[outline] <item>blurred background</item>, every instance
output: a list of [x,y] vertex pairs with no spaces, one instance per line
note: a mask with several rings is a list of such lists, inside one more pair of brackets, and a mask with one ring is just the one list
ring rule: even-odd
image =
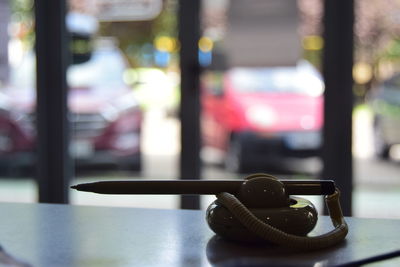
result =
[[[252,172],[267,172],[286,179],[320,179],[322,167],[321,158],[324,84],[321,72],[324,41],[322,36],[323,2],[319,0],[255,0],[251,1],[229,0],[203,0],[201,14],[201,37],[198,43],[198,60],[202,68],[200,84],[201,106],[201,167],[202,179],[240,179]],[[74,174],[70,184],[109,179],[175,179],[179,178],[180,128],[179,112],[180,102],[180,78],[177,0],[68,0],[67,29],[71,37],[71,58],[67,73],[69,118],[72,126],[70,153],[74,160]],[[354,162],[353,215],[359,217],[400,218],[400,211],[394,207],[400,199],[400,5],[399,1],[355,0],[353,88],[354,101],[353,118],[353,158]],[[36,154],[35,106],[36,102],[35,75],[35,24],[33,0],[0,1],[0,201],[19,202],[36,202],[39,197],[34,175]],[[179,208],[179,196],[109,196],[70,191],[71,204],[167,208]],[[201,197],[202,208],[206,208],[213,196]],[[314,196],[318,208],[322,210],[322,200]]]

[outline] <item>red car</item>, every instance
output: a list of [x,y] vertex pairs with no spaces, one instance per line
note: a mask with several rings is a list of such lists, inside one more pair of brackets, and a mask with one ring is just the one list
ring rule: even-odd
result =
[[294,67],[255,68],[235,68],[223,73],[210,72],[205,74],[202,80],[202,104],[203,108],[202,119],[203,145],[220,151],[224,156],[224,161],[227,168],[232,171],[239,172],[252,171],[267,166],[278,166],[288,157],[310,157],[318,155],[321,147],[321,130],[323,123],[323,94],[324,85],[318,72],[308,62],[302,62]]
[[[89,61],[83,63],[70,66],[67,73],[67,77],[70,88],[68,101],[72,131],[72,137],[70,151],[78,167],[90,165],[117,165],[130,170],[141,170],[141,150],[140,143],[142,116],[142,112],[135,98],[134,93],[123,81],[123,74],[128,65],[121,53],[109,40],[102,40],[95,48]],[[35,117],[34,62],[34,54],[29,54],[14,72],[12,85],[4,91],[3,97],[7,107],[0,114],[0,162],[4,166],[14,169],[33,164],[35,141],[35,129],[34,125]]]

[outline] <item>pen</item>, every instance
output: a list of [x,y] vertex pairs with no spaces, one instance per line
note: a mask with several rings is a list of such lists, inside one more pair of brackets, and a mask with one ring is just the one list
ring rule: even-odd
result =
[[[187,195],[198,194],[211,195],[226,192],[233,194],[237,194],[241,186],[246,181],[240,180],[127,180],[125,181],[101,181],[89,183],[85,183],[72,186],[70,187],[79,191],[83,191],[104,194],[189,194]],[[330,180],[280,180],[285,186],[286,192],[290,195],[329,195],[334,193],[335,189],[334,181]]]

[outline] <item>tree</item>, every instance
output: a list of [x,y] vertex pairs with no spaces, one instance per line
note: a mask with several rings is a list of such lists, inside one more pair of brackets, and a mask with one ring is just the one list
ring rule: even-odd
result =
[[142,48],[147,44],[152,44],[155,38],[162,35],[177,38],[177,4],[176,0],[164,0],[164,7],[162,11],[155,19],[148,21],[135,21],[113,22],[101,22],[100,25],[99,35],[113,36],[118,39],[120,48],[125,52],[132,66],[140,66],[139,58],[142,51],[143,52]]
[[[381,67],[390,65],[392,71],[396,69],[400,59],[400,1],[394,0],[355,0],[355,22],[354,26],[355,56],[355,78],[357,78],[357,71],[364,71],[364,76],[363,83],[359,85],[363,94],[371,88],[375,83],[391,74],[388,70]],[[323,0],[298,0],[302,22],[300,28],[300,32],[303,37],[313,35],[321,35],[322,31],[323,4]],[[370,73],[368,79],[365,79],[366,72]],[[315,51],[311,53],[319,53],[322,51]],[[307,57],[307,50],[305,54]]]

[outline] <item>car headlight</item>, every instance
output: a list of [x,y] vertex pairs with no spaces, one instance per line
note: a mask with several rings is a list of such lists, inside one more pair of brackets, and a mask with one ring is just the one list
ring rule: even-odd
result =
[[257,126],[264,127],[268,127],[274,124],[277,120],[277,115],[275,111],[271,108],[267,106],[255,106],[248,108],[246,111],[246,117],[250,123],[251,123]]

